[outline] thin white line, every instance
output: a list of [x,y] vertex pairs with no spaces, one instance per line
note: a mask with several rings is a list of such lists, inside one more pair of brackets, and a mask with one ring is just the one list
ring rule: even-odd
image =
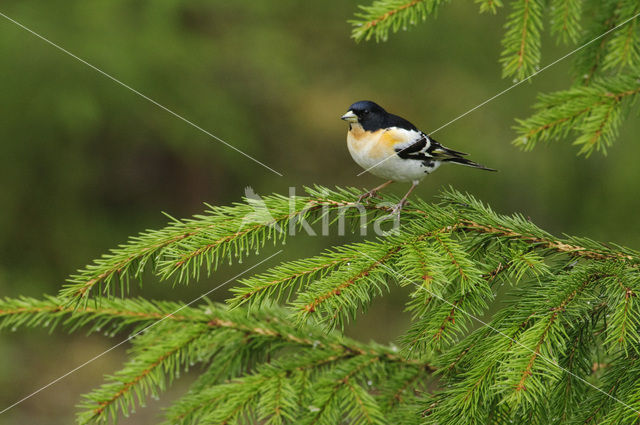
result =
[[[564,368],[553,360],[540,353],[536,353],[535,351],[490,325],[490,324],[460,308],[454,304],[446,300],[440,296],[432,292],[425,287],[414,282],[402,274],[392,269],[384,263],[379,264],[386,269],[417,287],[423,289],[431,295],[437,298],[443,302],[449,305],[499,334],[507,338],[516,344],[535,354],[543,359],[598,391],[640,415],[640,411],[635,409],[626,403],[602,390],[581,377]],[[376,259],[363,252],[359,251],[359,253],[373,260]]]
[[[556,60],[530,75],[481,103],[450,121],[428,134],[430,135],[435,133],[467,115],[483,106],[518,86],[534,77],[545,70],[563,60],[610,33],[618,29],[639,16],[640,16],[640,12],[634,16],[628,19],[591,40]],[[366,172],[395,156],[395,154],[382,160],[374,165],[356,175],[360,176]]]
[[219,137],[206,130],[179,114],[173,111],[147,96],[114,77],[106,72],[100,69],[79,57],[34,31],[6,15],[0,11],[1,16],[25,30],[59,50],[77,60],[101,74],[136,94],[160,108],[195,128],[205,134],[218,141],[262,166],[276,174],[282,177],[284,175],[277,171],[251,156],[230,144]]
[[17,405],[30,398],[63,379],[87,365],[108,353],[123,344],[133,339],[141,333],[158,324],[199,300],[203,298],[230,282],[234,280],[277,255],[281,253],[284,250],[280,250],[263,260],[257,263],[235,276],[186,304],[176,310],[144,328],[103,352],[90,359],[44,386],[2,410],[0,414],[4,413]]

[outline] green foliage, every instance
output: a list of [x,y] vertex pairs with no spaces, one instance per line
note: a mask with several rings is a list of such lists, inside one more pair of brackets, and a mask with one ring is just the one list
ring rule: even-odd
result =
[[[129,359],[99,387],[85,396],[79,406],[78,423],[111,423],[158,397],[186,370],[198,368],[199,376],[186,394],[171,404],[165,414],[166,424],[225,423],[382,424],[391,422],[432,424],[583,423],[590,418],[600,423],[630,423],[638,417],[640,314],[636,298],[640,288],[640,252],[585,239],[553,237],[521,215],[501,215],[473,197],[449,189],[436,204],[415,199],[402,213],[402,226],[396,231],[367,241],[342,245],[310,258],[288,261],[235,283],[227,306],[205,300],[196,306],[126,297],[126,291],[113,291],[102,297],[93,290],[77,293],[87,279],[102,277],[102,291],[115,283],[108,276],[141,278],[144,269],[159,279],[171,277],[184,284],[199,279],[201,271],[213,272],[229,260],[238,261],[268,243],[283,243],[282,225],[302,226],[301,218],[337,220],[334,215],[344,213],[347,221],[360,225],[355,206],[359,190],[315,187],[294,200],[274,195],[263,200],[272,219],[248,223],[244,214],[254,214],[255,201],[214,209],[188,220],[173,220],[162,230],[145,232],[82,273],[56,297],[7,299],[0,301],[0,328],[43,327],[102,332],[111,337],[128,333]],[[412,323],[397,340],[398,346],[356,341],[344,336],[344,329],[378,297],[398,286],[410,287],[406,305]],[[394,198],[384,198],[361,207],[370,223],[387,215]],[[506,292],[506,300],[496,301],[498,292]],[[183,260],[184,273],[175,268]]]
[[[71,301],[86,303],[92,292],[127,295],[132,279],[140,280],[147,269],[151,269],[161,279],[173,279],[178,283],[186,284],[191,280],[199,280],[203,268],[208,276],[224,263],[240,262],[249,255],[258,253],[268,243],[275,244],[285,241],[288,233],[293,229],[300,230],[307,220],[313,220],[330,204],[310,203],[305,198],[291,199],[277,195],[262,198],[260,202],[250,199],[232,208],[209,207],[205,214],[186,220],[171,219],[171,224],[160,230],[151,230],[132,238],[71,277],[60,294]],[[356,211],[347,211],[345,215],[355,216]]]
[[[630,111],[637,93],[640,64],[640,26],[638,19],[640,4],[634,0],[613,1],[577,0],[512,0],[509,5],[510,12],[506,18],[500,61],[503,77],[513,77],[515,83],[536,74],[542,62],[542,39],[545,15],[549,20],[550,33],[563,43],[577,45],[573,52],[576,72],[575,83],[570,89],[541,95],[535,108],[539,111],[529,118],[517,121],[516,131],[519,135],[513,143],[527,150],[531,149],[540,141],[566,139],[577,133],[573,143],[579,147],[579,154],[589,155],[594,151],[606,152],[616,138],[623,119]],[[415,24],[433,14],[440,2],[415,1],[407,3],[394,1],[376,0],[371,6],[361,7],[366,13],[357,14],[358,19],[351,21],[354,26],[352,35],[357,40],[386,40],[389,32],[407,28],[407,22]],[[496,13],[503,4],[498,1],[476,0],[480,5],[480,12]]]
[[541,40],[542,20],[543,2],[539,0],[514,0],[511,4],[512,11],[508,17],[505,26],[506,31],[502,41],[503,49],[501,61],[503,68],[503,77],[513,76],[517,79],[523,79],[536,70],[540,63],[541,57]]
[[615,22],[623,22],[632,19],[629,23],[619,31],[612,33],[607,48],[606,54],[603,61],[603,66],[604,70],[615,69],[620,71],[627,67],[637,69],[640,65],[640,36],[638,20],[633,18],[640,12],[640,4],[635,1],[626,0],[621,2],[619,7],[615,11]]
[[498,8],[502,7],[503,5],[502,1],[500,0],[475,0],[475,2],[480,4],[480,13],[489,12],[493,14],[497,13]]
[[370,6],[360,6],[360,12],[356,13],[356,19],[349,21],[354,27],[352,36],[356,41],[369,40],[374,37],[376,41],[386,41],[390,32],[396,33],[401,30],[407,30],[409,26],[414,26],[421,22],[426,20],[428,16],[434,14],[438,7],[446,0],[375,0]]
[[551,34],[556,36],[558,40],[567,44],[570,42],[574,43],[578,40],[582,30],[581,20],[582,14],[583,0],[552,0],[550,6],[551,10],[555,12],[550,24]]
[[624,75],[609,77],[605,79],[597,79],[588,86],[576,86],[568,90],[540,96],[538,103],[534,107],[538,112],[526,120],[518,120],[517,131],[522,135],[515,140],[516,144],[528,150],[533,149],[537,143],[551,141],[560,138],[567,138],[571,135],[575,137],[573,144],[579,147],[579,153],[589,155],[595,151],[606,152],[617,135],[625,114],[637,100],[640,87],[638,81],[640,73],[629,76]]

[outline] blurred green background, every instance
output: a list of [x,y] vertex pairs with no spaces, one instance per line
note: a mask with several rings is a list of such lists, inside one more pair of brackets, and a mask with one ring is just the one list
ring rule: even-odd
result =
[[[181,218],[203,211],[203,202],[219,205],[239,201],[247,185],[260,194],[288,192],[288,187],[309,184],[373,187],[382,181],[372,176],[355,177],[361,171],[350,158],[345,143],[346,124],[338,119],[355,100],[370,99],[409,119],[428,133],[512,84],[500,78],[499,53],[504,15],[480,15],[469,1],[445,5],[437,17],[382,44],[354,44],[347,21],[356,9],[356,1],[299,2],[172,0],[138,1],[109,0],[45,2],[6,0],[0,11],[284,174],[277,176],[6,20],[0,17],[0,295],[6,296],[54,294],[72,272],[141,230],[161,227],[167,220],[162,211]],[[422,182],[415,196],[432,199],[445,184],[472,193],[503,213],[520,212],[553,233],[580,235],[640,248],[638,213],[640,201],[635,184],[640,176],[637,116],[631,116],[608,156],[577,157],[568,142],[555,143],[525,154],[512,146],[514,117],[527,117],[537,92],[567,88],[571,81],[569,59],[442,130],[434,137],[442,143],[472,154],[473,159],[501,171],[496,174],[448,165]],[[0,410],[122,340],[103,337],[25,329],[0,335]],[[2,415],[0,423],[70,424],[79,395],[102,383],[102,374],[114,372],[126,355],[122,346]],[[364,340],[391,341],[406,325],[400,290],[377,302],[350,333]],[[251,260],[187,288],[149,281],[139,292],[146,297],[189,300],[246,268]],[[277,261],[309,255],[342,241],[336,237],[299,237],[287,244]],[[185,378],[164,397],[124,423],[155,423],[161,405],[184,391],[190,377]],[[546,37],[543,60],[545,65],[570,50]],[[392,190],[401,195],[408,185],[397,185]]]

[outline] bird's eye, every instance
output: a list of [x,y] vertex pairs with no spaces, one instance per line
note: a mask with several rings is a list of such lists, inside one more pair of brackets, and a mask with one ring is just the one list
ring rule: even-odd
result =
[[369,110],[364,110],[363,113],[365,115],[367,115],[369,112]]

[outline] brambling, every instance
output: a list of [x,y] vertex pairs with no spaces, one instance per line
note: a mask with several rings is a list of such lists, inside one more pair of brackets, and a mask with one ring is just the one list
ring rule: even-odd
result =
[[359,197],[358,202],[376,196],[377,192],[395,181],[402,182],[411,182],[412,186],[403,198],[393,209],[392,213],[398,213],[407,202],[407,198],[421,180],[434,171],[443,163],[453,163],[490,171],[497,171],[464,158],[467,154],[445,147],[418,129],[410,122],[398,116],[389,113],[372,101],[359,101],[350,106],[348,112],[340,118],[349,123],[347,143],[350,154],[357,164],[378,177],[389,179],[384,183]]

